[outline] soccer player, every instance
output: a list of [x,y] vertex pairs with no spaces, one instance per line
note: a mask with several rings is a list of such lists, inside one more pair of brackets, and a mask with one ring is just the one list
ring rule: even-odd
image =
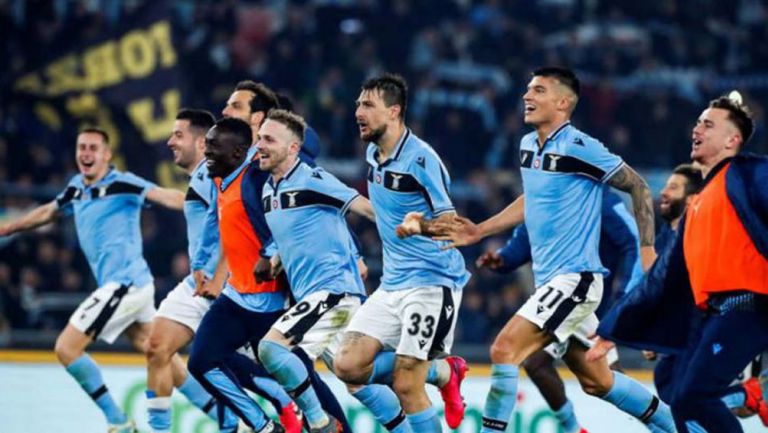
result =
[[[279,101],[278,97],[273,91],[263,84],[254,82],[250,80],[245,80],[238,83],[230,96],[222,113],[225,117],[236,118],[244,121],[251,127],[254,143],[249,149],[246,157],[249,161],[257,156],[257,148],[255,141],[260,127],[270,109],[278,108]],[[295,353],[301,358],[309,372],[312,384],[317,391],[324,408],[343,424],[345,432],[351,430],[343,410],[333,393],[316,372],[312,361],[299,347]],[[319,139],[315,134],[310,134],[311,142],[307,146],[303,146],[299,157],[309,165],[315,166],[314,157],[318,154],[320,146]],[[285,394],[283,388],[274,381],[265,381],[259,377],[259,387],[269,395]],[[259,195],[269,174],[261,171],[258,175],[254,174],[254,189]],[[255,266],[251,264],[254,275],[261,274],[269,270],[269,260],[264,259],[256,262]],[[358,259],[358,264],[362,271],[366,269],[362,259]],[[258,172],[258,163],[254,167]],[[279,403],[284,404],[282,397]]]
[[[455,247],[472,244],[485,237],[504,231],[525,221],[530,239],[536,291],[505,326],[491,347],[491,389],[485,403],[482,433],[497,433],[505,430],[515,405],[519,365],[533,353],[554,341],[563,342],[582,329],[596,327],[597,319],[594,313],[602,298],[604,269],[598,254],[603,183],[631,193],[641,244],[640,254],[644,268],[649,268],[655,257],[653,246],[654,229],[652,199],[646,183],[634,170],[605,148],[603,144],[572,126],[569,120],[578,100],[579,82],[574,73],[566,68],[548,67],[534,71],[523,98],[525,106],[524,121],[536,129],[521,139],[520,154],[524,194],[502,211],[478,225],[465,218],[458,218],[451,224],[442,224],[437,230],[448,229],[448,234],[437,238],[452,240]],[[611,403],[645,423],[653,432],[673,432],[674,428],[669,407],[634,380],[618,372],[612,372],[603,358],[594,363],[585,360],[586,346],[571,343],[563,359],[576,376],[585,392]]]
[[[196,284],[192,274],[179,283],[162,302],[155,317],[149,337],[147,350],[148,374],[147,406],[149,423],[154,432],[170,431],[171,425],[171,393],[174,385],[193,403],[218,422],[216,402],[188,372],[183,364],[176,370],[182,374],[171,375],[171,362],[178,362],[177,351],[190,342],[211,302],[220,293],[227,276],[226,266],[217,267],[219,257],[218,236],[208,236],[208,242],[214,242],[209,246],[201,246],[201,233],[213,194],[214,181],[209,177],[204,158],[205,134],[215,122],[213,115],[203,110],[184,109],[178,113],[168,144],[174,155],[174,162],[190,175],[190,183],[184,203],[184,214],[187,221],[187,234],[191,258],[199,246],[212,248],[211,257],[204,267],[206,278],[210,279],[202,290],[203,296],[195,292]],[[293,404],[288,396],[277,387],[265,387],[265,381],[275,381],[261,377],[255,365],[242,354],[236,354],[228,361],[230,366],[238,375],[243,385],[261,395],[268,395],[278,411],[282,423],[292,427],[293,431],[300,432],[300,422],[296,418]],[[238,419],[230,409],[225,409],[220,425],[222,431],[236,431]]]
[[[672,404],[676,425],[679,432],[743,432],[741,425],[721,399],[732,381],[753,358],[768,346],[768,223],[758,215],[768,215],[768,158],[741,152],[755,130],[751,113],[738,92],[712,100],[699,117],[692,132],[691,159],[701,167],[705,183],[699,194],[691,200],[672,243],[652,268],[645,284],[634,291],[632,301],[608,313],[606,326],[598,330],[603,338],[632,342],[641,347],[669,353],[678,351],[685,364],[683,374],[675,384]],[[650,319],[641,329],[631,321],[638,313]],[[705,315],[700,325],[695,324],[695,308]]]
[[301,117],[283,110],[271,110],[259,131],[259,168],[272,174],[264,186],[262,200],[267,223],[272,233],[272,241],[286,274],[294,297],[297,303],[276,322],[258,345],[259,360],[294,398],[304,412],[312,433],[336,432],[341,428],[337,420],[324,412],[309,379],[307,370],[302,362],[291,350],[299,345],[314,361],[326,351],[334,352],[343,331],[365,295],[365,291],[351,246],[349,231],[344,217],[349,210],[375,220],[369,201],[320,168],[312,168],[298,158],[306,127]]
[[[622,296],[625,289],[632,287],[642,278],[643,274],[639,258],[639,239],[636,226],[631,215],[619,196],[611,188],[605,187],[603,194],[599,253],[601,259],[610,273],[605,280],[605,285],[612,293],[605,293],[596,315],[601,316],[600,308],[614,298],[611,289],[615,284],[618,298]],[[528,357],[522,365],[554,413],[565,433],[587,432],[580,428],[571,402],[567,399],[563,382],[554,366],[555,359],[561,358],[571,343],[575,344],[590,345],[587,339],[597,329],[586,329],[584,333],[576,333],[563,343],[552,343]],[[523,223],[515,228],[512,235],[504,246],[495,251],[488,251],[477,259],[477,267],[486,267],[494,271],[507,273],[531,261],[531,247],[526,227]],[[618,367],[618,355],[614,347],[608,361],[612,368]]]
[[[115,402],[104,383],[98,366],[85,350],[97,338],[111,344],[123,332],[137,350],[144,352],[151,321],[155,314],[153,277],[143,256],[140,223],[141,210],[145,200],[173,209],[182,210],[185,196],[179,191],[159,187],[131,173],[119,171],[110,165],[112,155],[107,132],[97,128],[85,128],[77,135],[76,160],[79,173],[72,178],[63,192],[54,200],[37,208],[18,219],[0,226],[0,237],[35,228],[65,216],[74,215],[78,240],[99,286],[76,310],[56,341],[55,352],[60,362],[104,413],[110,433],[136,432],[135,425]],[[179,374],[180,362],[170,364],[174,374]]]
[[[442,431],[436,412],[425,391],[424,385],[429,376],[441,376],[443,380],[436,380],[446,401],[446,418],[453,429],[464,416],[459,387],[467,367],[459,357],[448,357],[439,369],[430,361],[438,354],[450,352],[463,287],[469,279],[461,254],[454,250],[442,251],[440,243],[424,237],[398,238],[396,232],[398,225],[409,211],[422,212],[437,219],[450,218],[454,211],[448,192],[449,178],[446,169],[433,149],[406,127],[407,89],[405,81],[398,75],[387,74],[365,81],[357,102],[356,117],[362,139],[369,143],[367,153],[369,194],[376,216],[376,224],[383,244],[384,270],[380,286],[354,316],[346,332],[334,364],[335,373],[349,385],[365,385],[390,376],[408,422],[402,417],[385,425],[392,431],[435,432]],[[392,356],[377,356],[384,348],[396,351],[396,362],[392,362]]]
[[[225,118],[218,121],[206,134],[205,156],[209,174],[215,180],[216,210],[209,211],[203,239],[218,226],[223,254],[231,272],[225,288],[212,304],[199,326],[189,361],[189,370],[217,399],[227,405],[251,428],[258,432],[283,432],[283,428],[269,420],[261,409],[245,392],[236,374],[225,361],[238,349],[247,343],[255,346],[284,311],[286,300],[278,280],[258,283],[253,279],[252,270],[263,248],[262,240],[267,240],[271,237],[260,206],[259,193],[255,189],[263,183],[259,179],[263,173],[246,157],[253,141],[250,125],[236,118]],[[193,261],[193,270],[198,271],[200,263],[207,263],[212,253],[210,249],[198,248]]]

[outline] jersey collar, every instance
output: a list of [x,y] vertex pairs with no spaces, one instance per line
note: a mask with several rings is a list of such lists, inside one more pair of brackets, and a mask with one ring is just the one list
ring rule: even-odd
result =
[[[410,137],[411,133],[410,128],[406,128],[399,140],[392,155],[387,159],[378,165],[384,167],[394,161],[398,160],[404,148],[405,144]],[[378,147],[374,154],[374,161],[378,164],[378,158],[379,152]]]
[[294,164],[288,172],[275,184],[271,175],[267,178],[270,185],[274,189],[282,182],[288,180],[297,170],[301,163],[301,159],[297,156],[296,160]]
[[565,129],[570,125],[570,121],[566,121],[548,135],[543,145],[540,145],[537,137],[535,138],[538,149],[541,151],[545,148],[548,142],[552,141]]
[[248,165],[252,162],[250,158],[246,157],[242,164],[230,174],[224,178],[222,178],[220,190],[223,191],[231,184]]

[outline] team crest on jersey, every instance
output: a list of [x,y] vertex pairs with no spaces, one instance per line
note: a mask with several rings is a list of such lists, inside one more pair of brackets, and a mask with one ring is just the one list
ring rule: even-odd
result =
[[296,207],[297,205],[296,196],[300,193],[297,191],[293,192],[288,192],[284,194],[288,197],[288,202],[287,207],[290,208]]
[[375,177],[375,181],[377,184],[381,184],[382,182],[382,178],[380,174],[376,174]]
[[277,199],[273,199],[272,203],[272,207],[273,209],[277,209],[278,207],[278,201]]
[[534,160],[534,167],[538,169],[540,166],[540,158],[539,160],[538,158]]

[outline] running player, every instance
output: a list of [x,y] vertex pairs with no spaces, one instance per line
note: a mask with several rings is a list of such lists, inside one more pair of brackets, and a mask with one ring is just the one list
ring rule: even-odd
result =
[[[439,354],[450,352],[463,287],[469,279],[462,256],[456,251],[442,251],[440,243],[424,238],[398,239],[395,229],[408,211],[419,211],[436,218],[450,218],[454,211],[448,193],[449,177],[440,159],[431,147],[413,134],[405,125],[407,102],[407,86],[401,76],[387,74],[369,80],[363,84],[357,103],[356,117],[362,139],[369,143],[366,158],[369,165],[368,187],[384,252],[384,272],[380,287],[357,312],[349,325],[334,363],[335,373],[349,385],[365,385],[384,377],[391,377],[394,389],[407,416],[408,424],[401,417],[387,427],[391,430],[399,425],[413,432],[439,432],[441,428],[436,411],[425,392],[424,385],[432,371],[443,370],[442,376],[450,378],[444,381],[441,391],[446,402],[446,416],[449,426],[456,428],[463,417],[464,410],[459,392],[459,386],[467,367],[460,358],[449,357],[444,364],[446,368],[435,369],[429,361]],[[377,356],[383,349],[396,350],[396,363],[391,356]]]
[[[115,402],[104,383],[98,366],[85,350],[97,338],[111,344],[123,332],[138,351],[144,352],[151,321],[155,315],[153,278],[142,254],[142,240],[140,226],[141,210],[145,200],[173,209],[182,210],[185,195],[179,191],[159,187],[131,173],[119,171],[110,165],[112,155],[108,134],[99,128],[85,128],[77,135],[76,160],[79,173],[72,178],[63,192],[54,200],[33,210],[19,219],[0,226],[0,236],[6,236],[19,231],[29,230],[65,216],[74,215],[78,240],[99,287],[81,303],[56,341],[55,353],[66,370],[93,400],[105,415],[110,433],[136,432],[135,425]],[[175,374],[181,375],[181,365],[178,359],[170,365]]]
[[312,168],[298,158],[306,127],[301,117],[283,110],[271,110],[260,130],[258,144],[260,169],[269,172],[271,176],[264,186],[262,201],[267,222],[272,233],[272,241],[282,265],[285,269],[296,304],[277,321],[258,345],[259,358],[266,368],[279,381],[298,403],[305,415],[312,433],[336,432],[341,428],[337,420],[323,411],[304,364],[292,351],[295,346],[301,347],[313,361],[327,351],[334,353],[342,332],[365,295],[344,215],[349,210],[375,220],[369,201],[320,168]]
[[[620,297],[626,289],[634,286],[643,276],[642,268],[639,260],[639,239],[636,226],[631,215],[619,195],[606,186],[603,193],[600,246],[600,257],[609,272],[605,286],[609,288],[616,286],[616,296]],[[576,344],[588,345],[589,341],[578,341],[579,335],[574,334],[570,339],[562,343],[553,343],[530,356],[521,364],[554,413],[565,433],[587,432],[578,425],[572,402],[566,397],[564,384],[554,365],[554,360],[562,357],[572,340]],[[514,229],[513,234],[502,248],[484,253],[477,261],[477,267],[486,267],[494,271],[507,273],[531,261],[531,248],[526,226],[522,224]],[[613,300],[613,289],[605,295],[595,315],[601,316],[601,307]],[[612,369],[618,369],[618,354],[614,347],[608,361]]]
[[[244,121],[251,127],[254,143],[249,149],[246,158],[250,160],[256,157],[258,149],[255,142],[260,127],[270,109],[278,108],[279,101],[277,95],[270,89],[262,83],[257,83],[250,80],[245,80],[238,83],[230,96],[222,113],[226,117],[236,118]],[[300,348],[295,351],[302,360],[310,373],[311,382],[317,391],[324,408],[345,426],[345,432],[350,430],[345,414],[341,406],[330,389],[315,371],[312,360]],[[314,158],[319,151],[319,140],[313,140],[311,148],[302,148],[300,158],[311,166],[315,165]],[[285,393],[281,386],[273,381],[269,382],[260,379],[258,386],[272,396]],[[264,183],[269,175],[261,171],[258,175],[254,174],[254,190],[260,195]],[[263,273],[265,269],[269,271],[269,261],[265,259],[257,261],[255,267],[252,263],[254,275]],[[362,269],[366,269],[363,261],[359,259],[358,264]],[[258,163],[254,166],[258,172]],[[279,402],[283,404],[283,397]],[[214,223],[212,229],[216,228]]]
[[[644,268],[649,268],[655,257],[653,246],[653,205],[649,190],[643,179],[617,156],[612,154],[598,141],[572,126],[569,120],[578,100],[579,82],[572,70],[552,67],[536,70],[523,97],[525,105],[524,121],[536,129],[521,140],[520,151],[524,194],[498,214],[477,225],[463,217],[442,226],[449,234],[437,238],[452,240],[454,246],[474,244],[484,237],[504,231],[525,221],[531,244],[536,291],[506,325],[491,347],[491,389],[485,403],[482,433],[497,433],[505,430],[515,405],[519,365],[533,353],[554,341],[564,342],[575,334],[583,335],[596,328],[597,318],[594,313],[602,297],[604,268],[600,261],[598,251],[602,189],[605,183],[631,194],[641,242],[641,258]],[[563,359],[576,376],[585,392],[609,402],[643,422],[654,432],[674,432],[670,408],[634,380],[618,372],[612,372],[603,358],[598,362],[586,362],[585,355],[588,348],[580,344],[571,344]]]

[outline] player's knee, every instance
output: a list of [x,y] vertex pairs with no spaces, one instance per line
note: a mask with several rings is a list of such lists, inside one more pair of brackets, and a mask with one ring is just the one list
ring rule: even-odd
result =
[[364,370],[365,370],[354,356],[340,352],[333,358],[333,369],[337,377],[345,383],[353,385],[363,385],[367,383],[367,379],[364,374]]
[[401,372],[396,372],[393,381],[393,389],[400,399],[402,401],[412,400],[419,392],[424,390],[424,384],[420,384],[409,374]]
[[512,346],[509,341],[508,341],[500,336],[495,340],[490,349],[490,355],[491,361],[495,364],[520,364],[523,360],[517,360]]
[[597,397],[601,397],[606,395],[610,392],[612,385],[610,381],[602,381],[597,379],[591,378],[582,378],[579,379],[582,390],[587,394],[593,396]]
[[60,336],[56,341],[54,350],[58,360],[62,365],[67,366],[78,358],[83,353],[70,346]]
[[148,363],[153,364],[164,364],[170,362],[171,358],[174,354],[169,344],[162,339],[152,334],[145,342],[145,353]]

